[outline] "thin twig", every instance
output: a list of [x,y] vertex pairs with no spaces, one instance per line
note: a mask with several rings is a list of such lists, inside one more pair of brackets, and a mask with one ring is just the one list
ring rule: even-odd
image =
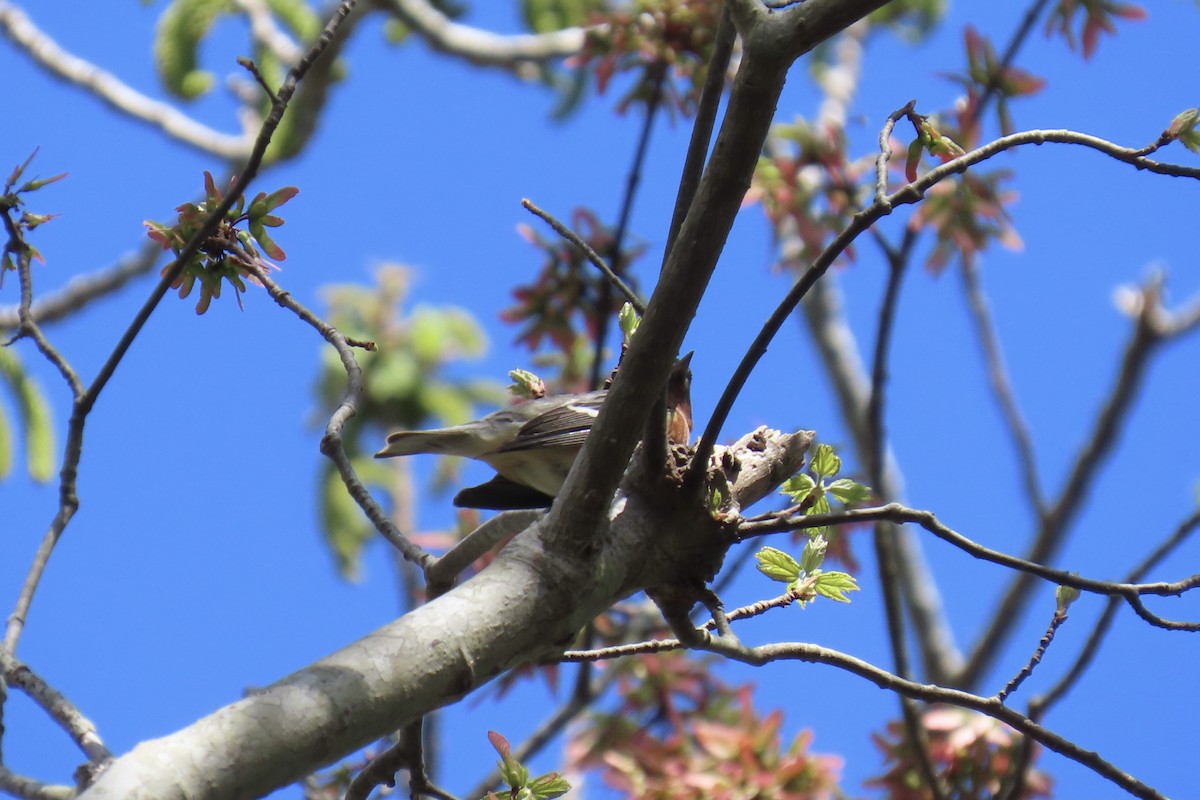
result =
[[[901,249],[884,248],[889,267],[888,280],[880,307],[873,361],[870,396],[866,414],[867,436],[870,442],[868,466],[868,474],[872,483],[878,485],[883,479],[887,436],[885,426],[885,405],[890,345],[902,281],[915,235],[908,228]],[[879,574],[880,589],[883,597],[888,638],[896,674],[907,681],[913,679],[905,629],[900,584],[900,572],[894,526],[881,522],[874,525],[873,542]],[[915,701],[899,695],[905,736],[909,747],[916,757],[923,781],[935,800],[944,800],[946,793],[938,777],[929,746],[928,736]],[[880,134],[881,147],[886,147],[888,135]],[[890,116],[887,124],[895,124]]]
[[736,30],[732,21],[730,8],[727,3],[723,8],[706,73],[684,162],[671,221],[664,250],[663,261],[664,266],[673,247],[679,231],[694,199],[703,171],[710,144],[736,36]]
[[[1154,351],[1165,340],[1159,320],[1163,317],[1159,288],[1154,281],[1143,290],[1143,306],[1135,321],[1112,387],[1084,445],[1079,449],[1064,487],[1041,521],[1036,537],[1026,553],[1026,560],[1044,563],[1050,561],[1062,545],[1067,533],[1103,463],[1113,450]],[[1008,586],[964,667],[959,685],[974,686],[997,655],[1003,642],[1012,632],[1011,620],[1019,617],[1032,598],[1032,584],[1029,577],[1018,574]]]
[[1091,579],[988,548],[957,532],[940,522],[932,512],[913,509],[898,503],[890,503],[879,507],[855,509],[829,514],[794,515],[785,513],[761,515],[743,522],[739,528],[738,539],[742,540],[766,534],[834,525],[873,522],[883,519],[898,523],[914,523],[973,557],[1058,584],[1101,595],[1134,598],[1144,595],[1159,596],[1177,596],[1200,586],[1200,573],[1175,582],[1125,583]]
[[0,765],[0,792],[25,800],[70,800],[75,797],[77,793],[75,787],[45,784],[32,778],[20,775]]
[[103,764],[112,759],[112,755],[98,735],[94,724],[83,715],[74,704],[25,665],[9,654],[6,649],[0,647],[0,674],[6,684],[19,689],[47,713],[71,738],[92,764]]
[[1057,608],[1045,633],[1041,639],[1035,651],[1027,662],[1021,669],[997,694],[997,698],[1003,701],[1027,679],[1041,661],[1046,651],[1052,642],[1058,628],[1066,621],[1068,616],[1065,610]]
[[297,42],[277,25],[271,9],[264,0],[236,0],[238,6],[246,12],[250,25],[250,31],[253,38],[288,67],[295,66],[303,55],[303,50]]
[[[1147,800],[1167,800],[1162,794],[1116,767],[1093,751],[1089,751],[993,698],[987,698],[959,690],[905,680],[870,663],[838,651],[806,643],[779,643],[750,647],[734,644],[724,639],[708,637],[704,640],[703,649],[755,666],[789,660],[828,665],[861,677],[882,689],[895,692],[915,700],[956,706],[973,710],[1000,721],[1056,752],[1084,766],[1135,796]],[[654,641],[590,651],[564,653],[564,660],[598,660],[626,655],[683,649],[684,645],[677,639],[662,639]]]
[[805,643],[780,643],[753,647],[735,646],[720,638],[709,640],[705,649],[754,666],[780,661],[791,660],[830,665],[864,678],[882,689],[899,693],[914,700],[952,705],[973,710],[998,720],[1040,743],[1049,749],[1084,766],[1134,796],[1146,800],[1166,800],[1163,794],[1120,769],[1093,751],[1089,751],[992,698],[986,698],[959,690],[908,681],[857,658],[831,649]]
[[[358,477],[343,444],[342,433],[345,422],[356,414],[363,387],[362,372],[348,340],[336,328],[322,320],[274,282],[262,269],[255,267],[256,277],[277,304],[291,311],[316,330],[337,352],[347,375],[347,386],[340,403],[331,416],[321,443],[321,452],[334,463],[348,492],[375,527],[407,560],[425,569],[432,561],[433,557],[398,530],[388,515],[371,495]],[[375,350],[374,343],[367,343],[367,350]]]
[[700,440],[687,480],[696,484],[700,480],[716,439],[747,379],[784,323],[811,288],[849,245],[881,218],[890,214],[898,206],[917,203],[923,199],[925,192],[940,182],[998,154],[1018,147],[1051,143],[1072,144],[1092,149],[1141,170],[1177,177],[1200,179],[1200,168],[1160,162],[1137,155],[1136,151],[1093,136],[1066,130],[1033,130],[1004,136],[931,169],[917,179],[855,214],[844,229],[838,233],[801,276],[765,323],[743,357],[717,404]]
[[[158,243],[150,241],[143,245],[136,254],[122,259],[116,264],[88,275],[72,278],[65,287],[54,293],[35,300],[30,310],[31,318],[40,324],[55,322],[83,308],[92,301],[103,297],[121,288],[133,279],[151,271],[161,255],[162,249]],[[14,328],[20,324],[18,306],[0,308],[0,330]]]
[[[650,84],[651,95],[646,104],[645,115],[628,176],[610,252],[613,274],[618,275],[623,271],[622,248],[627,233],[629,220],[646,156],[654,121],[662,101],[662,86],[667,68],[665,63],[652,65],[646,79]],[[589,386],[594,390],[601,388],[604,359],[604,351],[611,318],[612,289],[613,285],[611,281],[601,284],[597,298],[595,349]]]
[[521,204],[525,208],[548,223],[554,231],[580,249],[591,263],[599,269],[605,276],[624,296],[638,314],[645,314],[645,305],[636,294],[608,265],[593,249],[576,234],[554,217],[527,199],[522,199]]
[[[1047,710],[1061,700],[1086,672],[1111,626],[1121,601],[1116,597],[1112,597],[1073,664],[1056,684],[1043,695],[1033,699],[1030,704],[1031,715]],[[1180,524],[1173,533],[1125,577],[1125,583],[1137,583],[1192,535],[1200,526],[1200,509]]]
[[986,296],[981,285],[978,267],[973,258],[964,258],[961,272],[972,316],[982,349],[991,385],[1017,454],[1026,494],[1039,522],[1046,516],[1046,504],[1037,470],[1037,461],[1029,429],[1016,400]]

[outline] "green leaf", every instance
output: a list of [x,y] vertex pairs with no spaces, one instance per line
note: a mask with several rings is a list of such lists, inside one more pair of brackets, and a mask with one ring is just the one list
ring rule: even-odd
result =
[[36,156],[40,148],[36,146],[25,161],[15,167],[6,180],[6,187],[10,187],[15,185],[29,165]]
[[1069,607],[1081,594],[1080,590],[1074,587],[1059,585],[1056,589],[1056,603],[1058,612],[1065,612]]
[[814,591],[818,594],[838,602],[849,603],[850,601],[846,594],[847,592],[860,590],[853,576],[843,572],[832,571],[830,572],[823,572],[815,576],[813,587]]
[[155,62],[160,77],[168,91],[183,99],[193,99],[210,90],[214,80],[212,74],[197,69],[199,44],[207,34],[218,16],[231,10],[231,0],[175,0],[164,12],[159,21],[155,36],[154,49]]
[[551,800],[567,793],[571,788],[570,783],[556,772],[550,772],[531,781],[528,788],[538,800]]
[[271,194],[259,193],[250,204],[247,214],[252,220],[256,220],[264,215],[286,203],[298,194],[299,188],[292,186],[288,186],[277,190]]
[[0,480],[6,478],[11,472],[13,457],[13,438],[10,418],[3,405],[0,405]]
[[785,583],[790,583],[799,579],[801,572],[801,566],[791,555],[769,546],[761,549],[755,556],[757,567],[764,575],[773,580]]
[[270,9],[298,39],[304,42],[314,41],[321,31],[322,25],[320,18],[304,0],[267,0],[267,4]]
[[35,191],[45,186],[67,177],[68,173],[64,172],[49,178],[43,179],[35,179],[27,182],[20,187],[16,189],[16,193],[22,193]]
[[266,232],[265,228],[260,222],[252,221],[249,224],[250,233],[263,249],[267,256],[273,259],[281,261],[286,259],[286,253]]
[[795,503],[799,504],[804,502],[815,487],[816,483],[812,477],[806,473],[798,473],[785,481],[781,487],[780,492],[786,495]]
[[623,342],[627,345],[631,342],[632,338],[640,324],[640,318],[630,303],[627,302],[623,304],[619,314],[619,325],[623,335]]
[[[0,348],[0,374],[8,385],[16,402],[25,447],[27,472],[32,479],[39,482],[46,482],[53,477],[55,462],[55,446],[53,428],[49,412],[49,407],[39,383],[25,372],[19,360],[11,350]],[[0,478],[11,468],[11,446],[4,446],[1,456],[9,465],[0,471]],[[11,441],[11,432],[6,434]]]
[[811,537],[806,543],[800,561],[801,568],[805,574],[810,574],[820,569],[825,557],[828,544],[827,540],[822,534]]
[[842,478],[832,482],[826,487],[827,491],[845,505],[851,507],[860,504],[871,496],[871,489],[850,479]]
[[826,444],[818,444],[809,469],[819,478],[834,477],[841,469],[841,460],[836,454],[831,446]]

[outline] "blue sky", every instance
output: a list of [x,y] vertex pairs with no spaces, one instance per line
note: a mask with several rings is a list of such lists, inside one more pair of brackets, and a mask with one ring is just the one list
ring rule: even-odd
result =
[[[185,725],[251,687],[271,682],[390,620],[398,611],[389,553],[375,545],[358,585],[340,581],[321,542],[315,514],[319,435],[312,392],[322,341],[253,290],[241,311],[227,298],[203,317],[169,294],[122,363],[88,423],[79,487],[82,503],[46,573],[17,654],[81,707],[116,753]],[[522,196],[563,217],[579,204],[613,217],[620,201],[639,120],[612,113],[613,97],[592,98],[565,124],[548,119],[554,98],[503,75],[448,62],[419,45],[388,47],[376,21],[361,28],[347,53],[350,69],[306,155],[261,177],[258,188],[299,185],[278,238],[290,254],[278,279],[309,306],[321,309],[322,285],[368,281],[378,264],[399,261],[415,269],[411,303],[465,306],[492,339],[488,356],[461,373],[497,379],[530,361],[498,318],[514,283],[533,276],[539,257],[516,233]],[[981,261],[1014,381],[1035,438],[1045,489],[1055,493],[1110,384],[1129,326],[1112,304],[1113,289],[1165,267],[1171,307],[1200,294],[1195,252],[1196,183],[1142,174],[1092,153],[1045,145],[1003,159],[1017,174],[1014,218],[1025,248],[989,251]],[[62,213],[33,239],[48,261],[36,270],[36,292],[43,295],[142,246],[144,218],[164,220],[220,164],[115,114],[78,90],[48,79],[5,41],[0,49],[10,115],[0,136],[0,166],[16,164],[38,145],[37,173],[71,176],[33,197],[33,211]],[[934,510],[945,523],[995,548],[1019,553],[1031,532],[1013,456],[988,392],[957,275],[911,272],[904,288],[894,346],[889,425],[912,506]],[[1200,345],[1193,336],[1161,352],[1059,565],[1098,578],[1118,578],[1195,507],[1200,465],[1195,406]],[[1015,107],[1018,128],[1074,128],[1132,146],[1150,142],[1177,112],[1197,103],[1199,13],[1191,3],[1154,5],[1148,21],[1125,26],[1086,64],[1059,41],[1034,34],[1019,63],[1051,80],[1046,92]],[[1096,666],[1046,723],[1169,795],[1186,797],[1195,780],[1182,742],[1195,739],[1197,637],[1152,630],[1124,611]],[[770,234],[757,208],[745,210],[690,332],[697,417],[704,421],[733,366],[789,283],[773,272]],[[846,757],[844,788],[854,795],[880,765],[867,735],[896,714],[894,698],[829,667],[782,664],[755,671],[727,669],[728,679],[759,685],[758,707],[784,706],[788,729],[815,728],[814,749]],[[886,115],[914,97],[923,112],[949,106],[956,87],[936,74],[961,65],[961,27],[968,21],[1000,43],[1017,27],[1022,6],[954,6],[942,30],[918,48],[887,40],[870,49],[850,131],[857,153],[868,152]],[[725,429],[727,439],[759,425],[815,429],[826,442],[846,442],[811,347],[790,324],[764,359]],[[161,4],[85,4],[46,0],[26,9],[61,45],[158,98],[149,41]],[[887,666],[880,597],[865,538],[858,541],[863,589],[850,605],[791,609],[746,627],[749,642],[796,639],[827,645]],[[472,700],[447,714],[447,759],[465,792],[494,762],[483,732],[496,727],[516,742],[541,719],[543,689],[532,685],[502,705]],[[0,483],[0,608],[9,608],[56,504],[56,490],[16,475]],[[649,247],[638,267],[647,285],[661,251],[688,129],[678,123],[657,127],[631,228]],[[1000,572],[930,539],[925,546],[960,643],[970,639],[1005,583]],[[6,764],[41,779],[65,783],[79,759],[59,730],[13,692],[4,719]],[[87,380],[95,372],[152,285],[145,280],[47,332]],[[860,262],[839,274],[859,341],[870,342],[886,267],[865,245]],[[1051,684],[1072,660],[1103,603],[1084,598],[1017,704]],[[986,687],[994,691],[1025,662],[1050,617],[1052,588],[1046,587]],[[1044,758],[1062,797],[1117,797],[1118,790],[1069,761]],[[61,381],[23,342],[18,353],[47,390],[61,434],[69,409]],[[779,121],[813,113],[818,95],[798,66],[779,106]],[[243,43],[241,28],[228,24],[204,54],[206,65],[224,76]],[[235,130],[230,104],[220,91],[187,111],[224,131]],[[776,587],[752,575],[730,589],[727,607],[773,595]],[[1151,578],[1173,580],[1193,572],[1200,546],[1192,542]],[[421,528],[446,524],[449,500],[442,495],[421,506]],[[1197,619],[1200,606],[1189,599],[1151,604],[1169,618]],[[515,23],[495,8],[468,21],[506,31]],[[1197,158],[1175,146],[1163,158],[1194,165]],[[0,306],[16,302],[12,276],[0,291]],[[882,223],[894,237],[905,216]]]

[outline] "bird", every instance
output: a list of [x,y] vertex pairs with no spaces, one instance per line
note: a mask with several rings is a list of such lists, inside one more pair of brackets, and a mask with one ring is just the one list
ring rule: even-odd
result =
[[[403,431],[390,434],[376,459],[424,453],[461,456],[483,461],[498,473],[491,481],[459,491],[453,501],[456,506],[494,510],[547,508],[562,486],[595,421],[608,390],[599,390],[578,394],[566,394],[530,400],[496,411],[478,420],[446,428],[418,431]],[[677,360],[669,376],[667,394],[669,441],[686,445],[690,439],[692,421],[690,397],[691,373],[689,367],[692,352]]]

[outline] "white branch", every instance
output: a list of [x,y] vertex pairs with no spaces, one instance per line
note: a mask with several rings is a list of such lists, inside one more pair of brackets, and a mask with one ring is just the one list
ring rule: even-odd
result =
[[576,27],[540,34],[502,35],[454,22],[424,0],[384,0],[381,5],[411,27],[436,50],[463,57],[476,64],[499,66],[515,69],[521,65],[563,58],[579,53],[583,47],[586,35],[586,28]]
[[37,27],[21,9],[5,0],[0,0],[0,32],[51,74],[92,94],[119,112],[156,127],[172,138],[214,155],[230,160],[246,158],[253,140],[240,136],[233,136],[216,131],[194,120],[168,105],[144,95],[125,84],[115,76],[64,50],[56,42]]

